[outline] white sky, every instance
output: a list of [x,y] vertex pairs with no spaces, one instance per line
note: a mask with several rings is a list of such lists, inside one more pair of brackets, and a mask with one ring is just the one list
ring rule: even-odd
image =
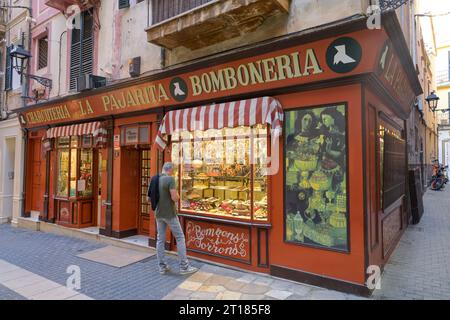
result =
[[[444,43],[450,43],[450,0],[418,0],[418,14],[423,13],[440,14],[449,13],[448,15],[437,17],[433,17],[434,26],[437,45]],[[424,37],[426,43],[432,43],[432,38],[431,29],[430,18],[426,17],[417,17],[421,24]]]

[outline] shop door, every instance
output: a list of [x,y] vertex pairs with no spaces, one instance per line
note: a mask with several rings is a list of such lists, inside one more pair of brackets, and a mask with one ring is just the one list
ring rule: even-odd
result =
[[150,222],[151,204],[147,200],[147,192],[149,183],[151,178],[150,167],[151,160],[149,155],[151,154],[150,149],[141,149],[140,152],[140,178],[139,183],[140,197],[140,201],[138,222],[139,234],[149,236]]
[[32,155],[31,168],[31,184],[32,188],[31,197],[31,211],[42,212],[43,200],[41,196],[42,192],[41,185],[41,180],[42,176],[41,169],[41,139],[31,139],[32,143],[31,151]]

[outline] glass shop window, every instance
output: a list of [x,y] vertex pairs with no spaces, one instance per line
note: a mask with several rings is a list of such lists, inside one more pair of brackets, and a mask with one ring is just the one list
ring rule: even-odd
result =
[[348,251],[349,246],[348,235],[348,222],[349,218],[348,205],[347,176],[347,110],[346,105],[333,105],[321,107],[296,109],[285,112],[285,197],[285,240],[292,243],[341,251]]
[[74,136],[71,137],[62,137],[57,139],[57,186],[56,195],[63,198],[86,197],[91,197],[93,194],[93,149],[84,147],[92,145],[92,136],[84,136],[80,137]]
[[230,128],[218,130],[214,129],[205,131],[183,132],[172,135],[171,153],[173,162],[178,165],[178,174],[181,198],[180,208],[181,213],[207,215],[222,218],[228,218],[242,220],[251,220],[255,222],[268,222],[269,218],[268,205],[268,181],[266,171],[268,155],[268,130],[266,126],[258,126],[253,128],[248,127]]

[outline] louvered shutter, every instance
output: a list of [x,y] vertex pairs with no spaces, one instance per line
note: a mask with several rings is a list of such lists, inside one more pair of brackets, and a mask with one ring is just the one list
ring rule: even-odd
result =
[[10,52],[12,48],[10,45],[9,47],[7,47],[5,60],[5,91],[13,90],[12,89],[12,80],[13,74],[12,63],[12,59],[10,55]]
[[80,17],[81,20],[80,25],[81,29],[74,28],[72,31],[71,54],[70,75],[70,89],[72,90],[76,89],[77,84],[77,80],[80,76],[93,73],[93,45],[94,41],[93,36],[93,29],[94,25],[92,11],[90,10],[82,13]]

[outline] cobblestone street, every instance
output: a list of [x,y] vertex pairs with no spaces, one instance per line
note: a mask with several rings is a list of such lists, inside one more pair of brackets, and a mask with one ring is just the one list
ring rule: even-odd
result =
[[[8,225],[0,225],[0,299],[5,300],[30,299],[123,299],[157,300],[166,299],[184,299],[265,300],[271,299],[288,300],[309,300],[326,299],[341,300],[362,298],[333,291],[273,278],[269,276],[230,269],[194,261],[194,265],[200,268],[199,272],[191,276],[181,276],[174,272],[163,276],[158,273],[155,256],[143,260],[120,268],[82,259],[77,255],[106,247],[103,244],[45,233],[13,228]],[[382,289],[374,293],[372,299],[450,299],[450,253],[448,249],[448,243],[450,239],[450,188],[442,192],[428,191],[425,196],[425,213],[420,225],[409,227],[385,269],[382,279]],[[66,282],[69,276],[67,269],[71,265],[79,266],[81,270],[81,291],[72,291],[66,288]],[[177,270],[177,261],[174,256],[169,255],[169,262],[173,270]]]
[[450,252],[449,248],[450,238],[450,186],[447,186],[445,191],[436,191],[428,190],[424,196],[425,213],[420,223],[415,226],[411,225],[407,229],[384,271],[382,279],[382,289],[374,293],[373,297],[379,299],[450,299]]

